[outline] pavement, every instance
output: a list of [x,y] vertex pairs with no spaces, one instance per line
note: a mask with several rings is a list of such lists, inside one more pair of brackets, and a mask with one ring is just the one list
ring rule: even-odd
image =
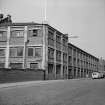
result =
[[65,81],[63,80],[45,80],[41,81],[42,80],[38,81],[28,81],[22,82],[8,83],[2,83],[0,84],[0,88],[6,88],[20,86],[29,85],[33,85],[38,84],[36,85],[41,84],[45,84],[54,82]]
[[96,79],[94,80],[86,78],[81,78],[79,79],[59,80],[55,80],[37,81],[20,82],[14,83],[0,84],[0,105],[105,105],[105,79]]

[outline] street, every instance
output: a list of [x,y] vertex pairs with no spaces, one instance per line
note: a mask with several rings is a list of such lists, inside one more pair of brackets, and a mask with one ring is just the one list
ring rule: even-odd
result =
[[5,88],[0,88],[0,105],[105,105],[105,79],[94,79],[96,80],[88,79],[69,79],[71,80],[66,80],[52,81],[47,81],[49,82],[44,81],[43,83],[35,83],[28,85]]

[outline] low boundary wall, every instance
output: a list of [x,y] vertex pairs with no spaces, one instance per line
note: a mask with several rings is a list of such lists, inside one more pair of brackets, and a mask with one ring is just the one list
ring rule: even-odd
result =
[[0,68],[0,83],[4,83],[17,82],[29,81],[40,80],[45,80],[45,70],[37,69],[10,69]]

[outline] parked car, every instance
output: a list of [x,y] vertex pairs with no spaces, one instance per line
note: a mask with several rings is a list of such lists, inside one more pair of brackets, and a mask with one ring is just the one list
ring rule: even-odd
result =
[[103,74],[99,72],[93,72],[92,75],[92,79],[96,79],[103,78]]

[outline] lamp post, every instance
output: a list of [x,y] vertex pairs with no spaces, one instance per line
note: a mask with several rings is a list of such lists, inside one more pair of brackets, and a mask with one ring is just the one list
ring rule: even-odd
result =
[[[72,36],[68,36],[68,39],[71,38],[79,38],[79,36],[73,36],[71,33],[70,35]],[[68,76],[69,74],[69,72],[68,74],[69,70],[68,68],[67,73]],[[68,41],[69,41],[70,40],[68,40]],[[77,66],[77,63],[76,64]],[[68,65],[68,64],[67,63],[67,65]],[[68,78],[68,77],[67,76],[67,78]]]

